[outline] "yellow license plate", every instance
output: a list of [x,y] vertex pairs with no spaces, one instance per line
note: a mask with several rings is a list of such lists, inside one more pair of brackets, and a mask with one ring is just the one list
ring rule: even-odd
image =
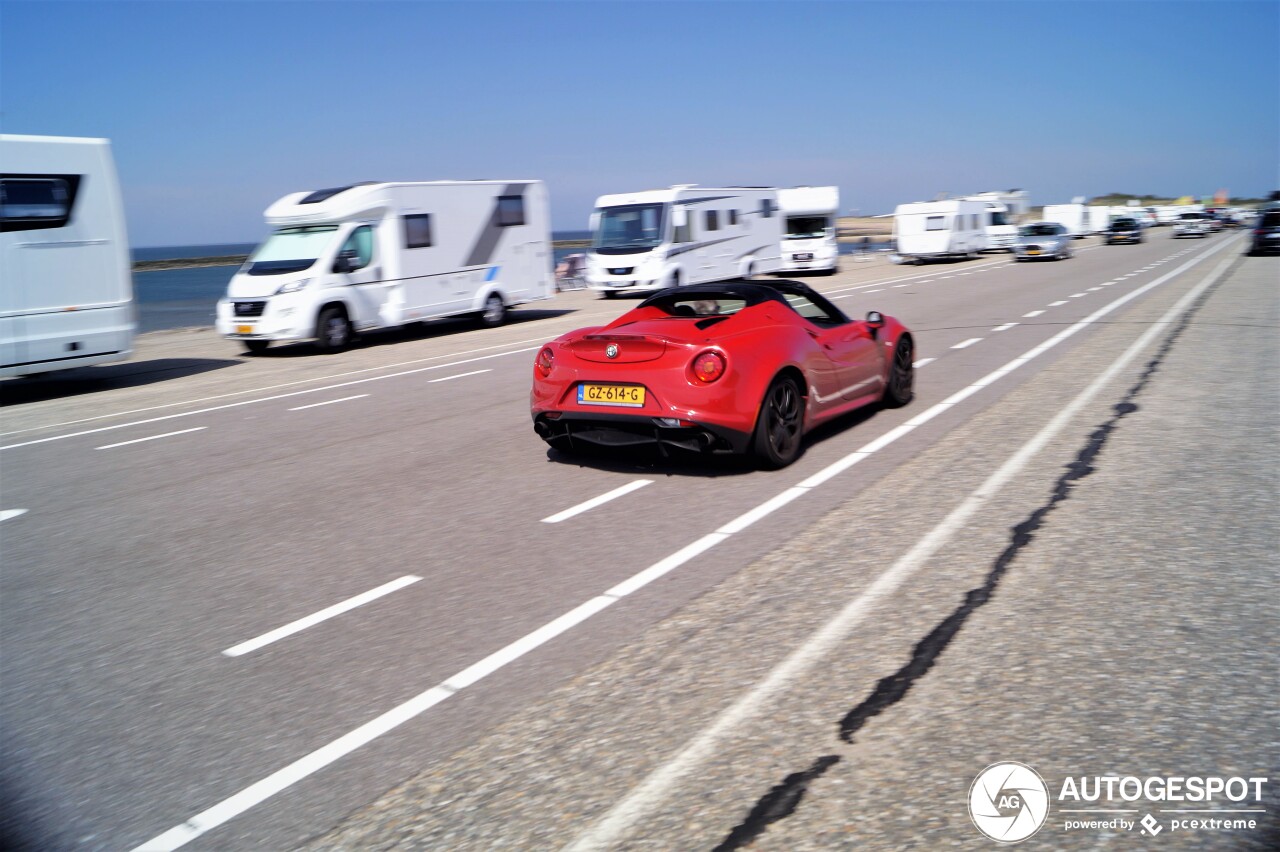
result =
[[1040,250],[1036,249],[1031,249],[1027,251],[1028,255],[1038,255],[1040,254]]
[[578,400],[579,404],[620,406],[631,407],[644,407],[646,396],[646,389],[640,386],[611,385],[597,384],[581,384],[578,388]]
[[236,328],[238,334],[250,334],[254,333],[254,326],[250,325],[238,325]]

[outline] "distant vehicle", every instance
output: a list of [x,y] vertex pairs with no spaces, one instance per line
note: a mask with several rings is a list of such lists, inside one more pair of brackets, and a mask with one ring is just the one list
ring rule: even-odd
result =
[[783,468],[798,456],[804,434],[821,423],[868,404],[904,405],[912,397],[914,348],[912,335],[899,321],[872,311],[865,320],[852,320],[814,290],[794,281],[716,283],[669,289],[652,296],[606,326],[575,330],[542,347],[534,359],[531,408],[536,433],[552,446],[568,451],[587,445],[610,447],[645,445],[704,453],[753,453],[764,468]]
[[839,249],[836,223],[839,206],[839,191],[837,186],[805,187],[778,189],[778,202],[784,217],[784,224],[781,247],[781,272],[820,271],[829,275],[838,271]]
[[1017,227],[1010,222],[1008,208],[1003,204],[987,202],[986,209],[982,215],[982,223],[985,236],[984,250],[994,250],[1011,251],[1017,236]]
[[0,310],[0,376],[23,376],[125,360],[131,355],[136,326],[125,216],[109,140],[105,139],[9,135],[0,136]]
[[680,184],[671,188],[601,196],[591,217],[592,244],[588,254],[587,277],[589,287],[608,299],[620,292],[645,292],[669,287],[734,279],[775,272],[780,269],[783,219],[779,212],[778,194],[775,188],[742,187],[710,188]]
[[1121,217],[1113,220],[1103,235],[1106,245],[1111,245],[1117,243],[1139,243],[1143,242],[1142,226],[1133,217]]
[[556,288],[552,271],[547,192],[540,180],[371,183],[289,194],[267,208],[264,218],[274,230],[232,278],[225,298],[218,302],[216,330],[226,338],[242,341],[251,353],[264,351],[272,341],[314,339],[321,352],[345,349],[357,333],[438,317],[473,314],[487,327],[501,324],[510,306],[553,297]]
[[1111,208],[1107,206],[1097,205],[1092,205],[1087,208],[1088,214],[1088,233],[1093,234],[1100,234],[1106,231],[1112,218]]
[[1209,218],[1207,214],[1199,213],[1181,213],[1172,225],[1172,237],[1176,239],[1184,236],[1207,237],[1210,230]]
[[[1055,223],[1062,225],[1071,238],[1079,239],[1096,232],[1099,228],[1091,226],[1089,209],[1085,204],[1073,203],[1068,204],[1046,205],[1043,210],[1043,222]],[[1102,227],[1106,227],[1104,219]]]
[[1016,261],[1039,259],[1063,260],[1072,257],[1071,241],[1073,236],[1064,225],[1056,222],[1044,221],[1021,226],[1018,230],[1018,236],[1013,248]]
[[1280,207],[1272,207],[1261,210],[1251,229],[1248,255],[1253,256],[1274,253],[1280,253]]
[[893,230],[897,253],[905,259],[921,262],[928,259],[971,256],[986,247],[987,239],[983,218],[987,210],[985,202],[957,200],[900,204],[895,210]]

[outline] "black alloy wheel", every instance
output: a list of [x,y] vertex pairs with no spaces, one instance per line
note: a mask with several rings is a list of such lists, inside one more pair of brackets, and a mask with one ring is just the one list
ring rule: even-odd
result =
[[804,402],[800,389],[793,378],[785,376],[775,379],[765,394],[757,420],[754,442],[756,455],[763,468],[777,469],[788,466],[798,456],[801,444],[804,412]]

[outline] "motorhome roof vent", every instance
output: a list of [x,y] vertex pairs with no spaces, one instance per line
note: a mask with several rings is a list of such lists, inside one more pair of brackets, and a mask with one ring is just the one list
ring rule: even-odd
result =
[[375,181],[366,181],[345,186],[318,190],[311,193],[298,202],[301,204],[312,204],[322,202],[328,200],[336,195],[355,187],[370,185],[376,183]]

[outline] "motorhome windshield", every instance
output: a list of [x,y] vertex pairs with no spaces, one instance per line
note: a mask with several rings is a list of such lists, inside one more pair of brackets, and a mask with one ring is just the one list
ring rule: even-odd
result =
[[665,205],[656,203],[617,206],[600,209],[598,227],[593,239],[592,249],[601,254],[626,254],[643,252],[662,244]]
[[276,231],[256,250],[247,263],[246,270],[250,275],[263,275],[282,274],[306,270],[314,264],[332,241],[337,225],[282,228]]
[[1003,226],[1009,224],[1004,211],[994,209],[990,209],[990,225],[995,226]]
[[806,239],[819,238],[825,236],[828,225],[827,217],[817,216],[788,216],[786,222],[786,230],[785,239]]

